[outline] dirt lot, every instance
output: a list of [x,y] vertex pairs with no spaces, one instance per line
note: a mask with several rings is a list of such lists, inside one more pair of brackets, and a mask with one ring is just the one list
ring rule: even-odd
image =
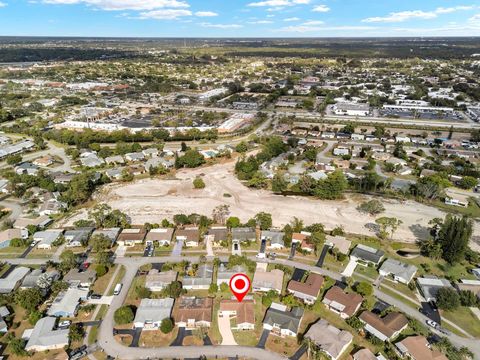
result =
[[[316,222],[323,223],[329,230],[341,224],[347,232],[366,235],[374,234],[364,224],[374,223],[374,218],[359,213],[356,209],[359,202],[366,199],[360,196],[350,196],[341,201],[324,201],[311,198],[275,195],[265,190],[253,190],[243,186],[233,173],[234,161],[193,170],[187,169],[177,172],[177,180],[145,179],[126,184],[119,183],[107,185],[96,196],[96,200],[105,202],[129,215],[134,223],[138,224],[159,222],[164,218],[171,219],[175,213],[197,213],[210,215],[215,207],[222,204],[230,204],[231,216],[238,216],[242,221],[246,221],[257,213],[263,211],[272,213],[274,226],[281,226],[291,221],[294,216],[301,218],[307,225]],[[436,217],[445,216],[440,210],[411,201],[403,202],[383,199],[386,211],[382,216],[391,216],[402,220],[403,224],[394,235],[396,241],[413,242],[419,236],[423,237],[428,221]],[[202,176],[206,185],[205,189],[194,189],[192,183],[195,176]],[[480,228],[476,226],[475,235],[480,235]],[[73,223],[78,216],[69,219],[68,223]]]

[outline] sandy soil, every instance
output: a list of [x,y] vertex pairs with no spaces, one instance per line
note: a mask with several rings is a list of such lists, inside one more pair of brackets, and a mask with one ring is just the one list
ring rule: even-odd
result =
[[[359,202],[366,198],[358,195],[348,197],[341,201],[325,201],[304,197],[275,195],[266,190],[253,190],[243,186],[233,173],[234,162],[229,162],[199,169],[191,169],[182,170],[177,173],[177,180],[168,180],[148,179],[126,184],[119,183],[107,185],[95,196],[98,200],[108,203],[109,205],[126,213],[131,217],[132,223],[138,224],[159,222],[164,218],[171,219],[175,214],[182,213],[188,214],[195,213],[210,215],[216,206],[226,204],[230,206],[231,216],[238,216],[242,221],[246,221],[257,213],[263,211],[273,214],[274,226],[282,226],[291,221],[294,216],[304,220],[307,225],[316,222],[324,224],[328,230],[340,225],[348,232],[366,235],[374,234],[365,225],[374,222],[374,218],[360,213],[355,209]],[[394,240],[413,243],[418,237],[424,237],[427,224],[432,218],[445,216],[440,210],[411,201],[401,202],[393,200],[383,199],[386,211],[382,216],[389,216],[399,218],[404,222],[395,234]],[[197,176],[202,176],[207,188],[199,190],[193,189],[192,181]],[[476,225],[475,235],[480,235],[480,229]],[[78,218],[76,216],[68,220],[72,223]],[[231,194],[230,198],[224,195]]]

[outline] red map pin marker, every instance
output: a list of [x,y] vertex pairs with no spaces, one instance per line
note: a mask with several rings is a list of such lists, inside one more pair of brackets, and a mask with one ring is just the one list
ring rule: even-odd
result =
[[244,274],[240,273],[231,277],[229,284],[231,292],[232,292],[239,302],[241,302],[245,296],[249,291],[250,290],[251,282],[248,276]]

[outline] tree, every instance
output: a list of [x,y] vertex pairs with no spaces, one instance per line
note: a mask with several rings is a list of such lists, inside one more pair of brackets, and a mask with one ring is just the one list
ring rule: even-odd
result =
[[16,293],[14,298],[16,303],[18,304],[26,310],[30,312],[35,310],[43,301],[43,295],[38,288],[28,288],[30,289],[21,290]]
[[436,303],[439,308],[444,310],[451,311],[457,309],[461,305],[460,301],[460,297],[458,293],[453,288],[443,287],[438,290],[436,298]]
[[178,168],[186,167],[189,168],[194,168],[199,166],[205,163],[205,159],[203,156],[198,150],[190,149],[185,152],[183,156],[177,158],[175,163],[175,167]]
[[12,336],[8,341],[8,347],[10,350],[12,354],[19,356],[27,356],[29,355],[27,351],[25,350],[26,342],[24,339],[14,337],[13,333]]
[[36,310],[32,311],[31,311],[28,317],[29,322],[31,325],[35,325],[43,316],[43,315],[40,311]]
[[173,330],[174,326],[173,322],[171,318],[166,318],[162,320],[160,327],[161,332],[165,334],[169,333]]
[[475,187],[478,183],[478,181],[475,177],[469,176],[464,176],[460,181],[458,184],[459,187],[463,189],[471,189]]
[[166,297],[177,298],[184,292],[181,282],[177,281],[173,281],[173,282],[169,284],[164,288],[162,292]]
[[71,250],[65,250],[61,253],[60,258],[60,262],[61,260],[60,267],[65,272],[73,268],[77,265],[77,257],[73,251]]
[[218,292],[218,285],[215,283],[211,283],[209,287],[209,290],[207,291],[211,294],[214,294]]
[[357,207],[357,210],[363,213],[370,214],[368,215],[374,216],[379,214],[385,211],[385,208],[382,202],[378,200],[374,199],[366,202],[364,202]]
[[193,181],[193,185],[195,189],[202,189],[206,187],[205,183],[202,178],[198,177],[196,177]]
[[403,222],[400,220],[393,217],[383,217],[375,220],[375,221],[380,227],[380,236],[382,239],[386,239],[388,234],[388,230],[390,229],[391,238],[393,238],[394,233]]
[[278,173],[276,173],[273,178],[272,181],[272,191],[276,193],[281,193],[285,191],[287,189],[288,185],[288,184],[283,175],[284,174]]
[[346,320],[346,323],[354,329],[357,330],[361,329],[364,326],[361,320],[356,316],[352,316]]
[[271,228],[272,226],[273,221],[272,220],[272,215],[268,213],[262,212],[258,213],[254,216],[256,223],[257,224],[258,224],[261,230],[267,230]]
[[326,179],[319,181],[315,187],[314,192],[315,196],[321,199],[334,200],[342,198],[344,193],[348,186],[348,183],[342,171],[336,170],[328,175]]
[[370,284],[366,282],[359,282],[354,286],[354,290],[358,293],[363,296],[371,296],[373,293],[373,286]]
[[212,212],[212,217],[214,222],[220,224],[225,224],[226,219],[227,217],[230,213],[230,206],[225,204],[224,205],[220,205],[214,208]]
[[127,305],[124,305],[116,310],[114,314],[114,319],[116,323],[116,324],[121,325],[127,324],[133,322],[134,318],[134,312],[131,306]]
[[459,294],[461,305],[467,307],[473,307],[478,305],[480,301],[477,297],[472,291],[468,290],[460,290],[458,294]]
[[101,277],[105,275],[108,271],[108,268],[103,264],[100,264],[96,265],[95,269],[97,276],[97,277]]
[[237,217],[229,217],[226,222],[226,226],[230,229],[239,227],[240,225],[240,219]]
[[7,156],[6,160],[8,165],[15,165],[20,163],[21,161],[22,163],[22,156],[19,154],[13,154],[15,155],[11,155]]
[[85,333],[84,328],[78,324],[75,324],[75,323],[71,325],[69,329],[69,339],[71,342],[80,341],[84,339]]
[[92,236],[90,239],[89,244],[92,248],[93,251],[98,253],[99,252],[109,249],[112,243],[112,242],[108,237],[103,234],[99,234]]
[[236,152],[240,153],[244,153],[248,151],[248,145],[243,141],[239,143],[238,143],[235,148]]
[[464,260],[467,247],[473,232],[473,223],[467,216],[457,217],[448,214],[439,229],[437,238],[442,248],[442,257],[451,264],[453,264]]
[[101,251],[97,253],[95,259],[97,263],[97,264],[106,266],[106,267],[110,266],[113,262],[113,260],[110,252],[108,251]]

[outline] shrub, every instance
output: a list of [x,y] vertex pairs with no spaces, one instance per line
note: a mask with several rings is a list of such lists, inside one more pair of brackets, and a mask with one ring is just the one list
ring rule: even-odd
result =
[[193,185],[195,189],[202,189],[206,187],[205,183],[202,178],[198,177],[196,177],[193,181]]
[[133,322],[134,318],[134,312],[131,306],[125,305],[116,310],[114,314],[114,319],[116,323],[116,324],[120,325],[127,324]]
[[173,329],[174,325],[172,320],[170,318],[167,318],[163,319],[160,326],[160,330],[165,334],[170,333]]
[[98,264],[95,269],[97,276],[100,277],[104,276],[108,271],[108,269],[105,265],[101,264]]

